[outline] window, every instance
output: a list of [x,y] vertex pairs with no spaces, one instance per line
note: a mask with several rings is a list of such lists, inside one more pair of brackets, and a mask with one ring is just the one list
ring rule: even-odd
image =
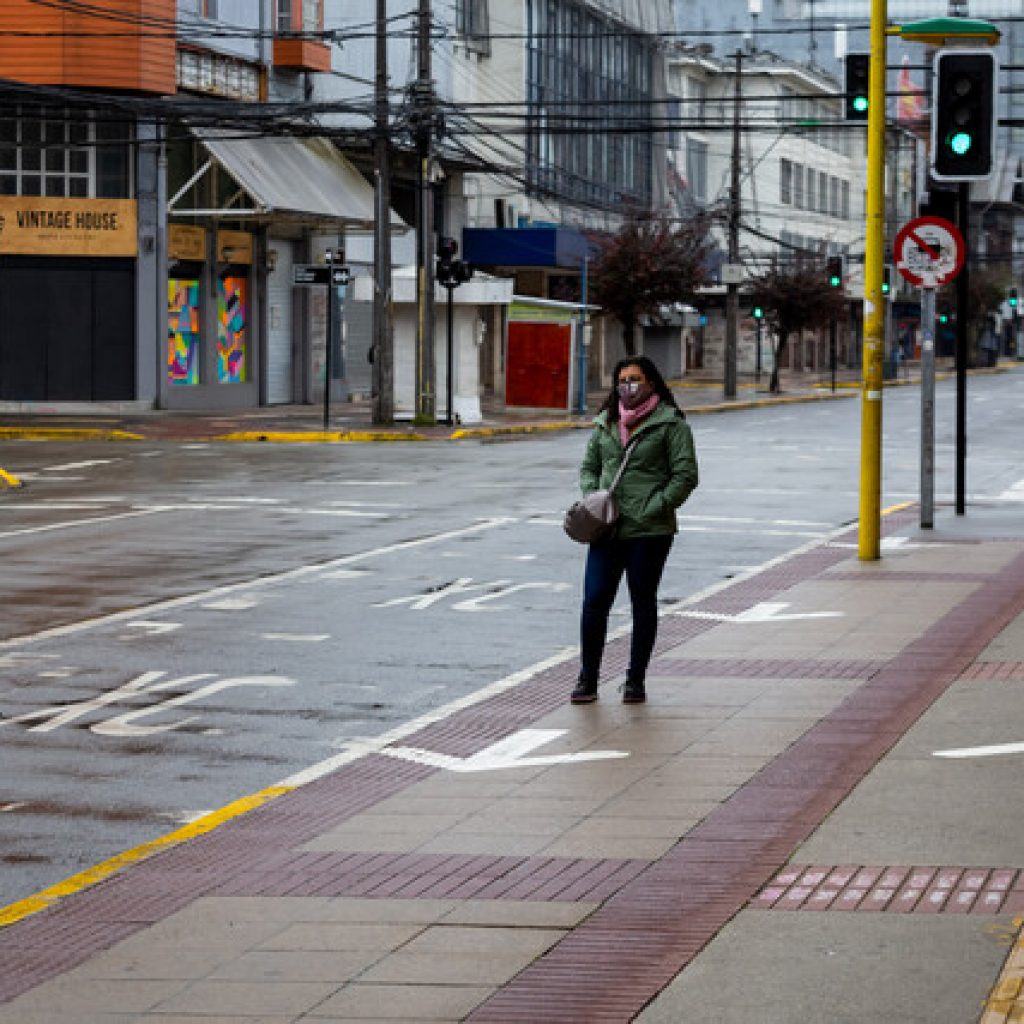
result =
[[828,215],[829,210],[829,176],[823,172],[819,172],[818,177],[818,212]]
[[833,218],[839,218],[841,214],[840,182],[838,178],[832,177],[830,180],[831,192],[830,213]]
[[705,124],[706,113],[707,85],[702,79],[687,78],[687,97],[689,101],[687,113],[688,118],[701,125]]
[[490,54],[489,0],[457,0],[457,32],[463,36],[468,48],[485,56]]
[[848,181],[841,181],[841,218],[845,220],[850,220],[850,187]]
[[799,164],[793,163],[793,205],[798,209],[804,209],[804,168]]
[[[654,97],[656,42],[649,34],[625,31],[588,5],[541,0],[527,0],[527,178],[529,191],[565,201],[578,201],[618,209],[625,202],[649,204],[653,194],[655,132],[632,130],[647,120]],[[594,128],[590,133],[556,130],[575,119]]]
[[783,158],[780,161],[780,203],[790,206],[793,202],[793,165],[790,160]]
[[692,196],[697,202],[707,202],[707,158],[708,150],[707,143],[688,138],[687,143],[687,176]]
[[96,198],[124,198],[130,196],[129,128],[125,123],[92,117],[79,111],[29,106],[17,107],[13,115],[0,118],[0,195]]
[[322,0],[277,0],[277,31],[282,34],[300,32],[308,34],[319,33],[322,29],[323,19],[322,15],[323,7]]

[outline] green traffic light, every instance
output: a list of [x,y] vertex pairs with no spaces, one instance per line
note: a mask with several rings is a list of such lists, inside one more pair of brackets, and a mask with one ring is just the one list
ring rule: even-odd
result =
[[948,315],[944,313],[940,315],[939,319],[942,324],[946,324],[949,319]]
[[757,306],[753,308],[752,313],[755,319],[761,319],[763,316],[763,311],[761,307]]
[[840,277],[834,275],[830,277],[830,285],[835,288],[839,287],[841,281]]
[[852,106],[855,111],[859,113],[865,113],[868,109],[868,100],[866,96],[858,95],[852,101]]
[[966,155],[971,148],[973,141],[972,136],[967,132],[961,131],[953,134],[949,140],[949,146],[953,153],[959,156]]

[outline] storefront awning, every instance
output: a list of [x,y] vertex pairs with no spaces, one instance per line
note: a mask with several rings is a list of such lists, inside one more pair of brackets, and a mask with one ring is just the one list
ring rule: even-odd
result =
[[[355,226],[370,227],[375,222],[373,189],[356,169],[328,140],[321,138],[267,137],[251,138],[198,129],[192,130],[212,158],[237,182],[241,190],[219,209],[187,209],[180,205],[181,200],[209,167],[208,162],[168,203],[170,216],[204,216],[230,218],[280,215],[344,223]],[[405,226],[392,211],[391,222],[393,226]]]

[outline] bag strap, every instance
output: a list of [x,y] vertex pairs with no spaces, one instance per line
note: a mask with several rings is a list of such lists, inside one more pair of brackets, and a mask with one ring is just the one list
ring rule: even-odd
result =
[[622,459],[613,479],[607,489],[607,493],[612,494],[618,485],[625,470],[629,459],[640,437],[634,437],[627,445]]

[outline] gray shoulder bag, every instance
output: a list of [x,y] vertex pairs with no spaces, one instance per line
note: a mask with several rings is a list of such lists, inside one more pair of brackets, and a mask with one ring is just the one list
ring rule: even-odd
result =
[[563,529],[571,539],[580,543],[589,544],[606,538],[612,533],[619,515],[618,504],[613,494],[620,481],[637,440],[635,437],[627,446],[617,471],[608,488],[604,490],[597,490],[576,502],[566,511],[563,522]]

